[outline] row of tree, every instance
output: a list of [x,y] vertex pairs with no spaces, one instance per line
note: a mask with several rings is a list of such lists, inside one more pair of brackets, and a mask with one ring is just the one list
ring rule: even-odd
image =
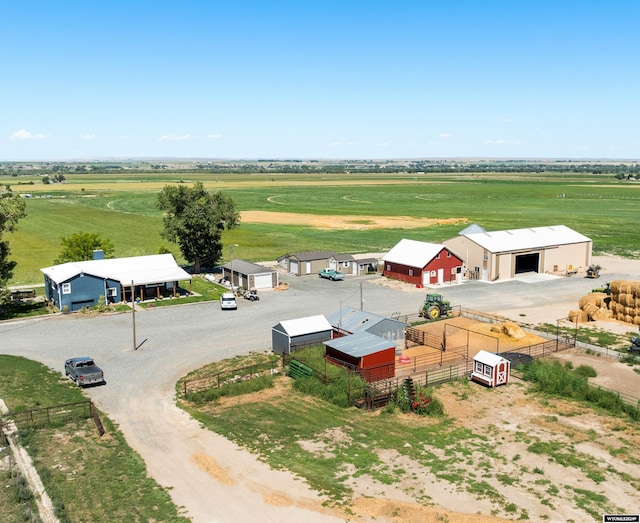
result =
[[[239,215],[232,198],[219,192],[206,191],[202,183],[198,182],[192,187],[166,185],[157,197],[157,205],[164,213],[162,237],[179,245],[183,258],[193,265],[195,273],[199,273],[202,265],[216,265],[222,258],[222,232],[237,227],[239,223]],[[62,247],[60,255],[53,262],[57,264],[76,261],[91,260],[95,249],[102,250],[106,258],[112,258],[115,250],[113,243],[108,238],[103,238],[98,234],[85,231],[80,231],[62,239]],[[26,199],[7,193],[0,200],[0,240],[3,232],[13,231],[19,219],[26,215]],[[7,283],[12,277],[16,262],[10,260],[10,252],[8,242],[0,241],[0,303],[6,301],[8,294]]]
[[120,164],[92,163],[85,164],[65,163],[20,164],[14,163],[0,163],[0,175],[7,174],[15,176],[19,174],[76,173],[90,172],[95,173],[141,172],[196,170],[209,173],[234,174],[268,173],[315,174],[331,173],[338,174],[361,173],[408,173],[413,174],[436,173],[484,173],[488,172],[507,173],[567,173],[640,175],[640,163],[617,163],[558,161],[539,161],[517,160],[488,161],[433,160],[387,160],[383,161],[361,160],[328,161],[314,160],[259,160],[250,162],[234,161],[214,161],[194,164],[186,161],[182,164],[164,163],[124,163]]

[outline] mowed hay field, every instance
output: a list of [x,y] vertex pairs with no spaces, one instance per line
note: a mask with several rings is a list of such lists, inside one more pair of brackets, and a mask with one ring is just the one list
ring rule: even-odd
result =
[[177,246],[161,238],[162,217],[155,205],[156,195],[166,184],[189,184],[200,181],[210,190],[221,190],[233,197],[242,215],[241,227],[223,234],[224,244],[236,243],[235,256],[250,261],[272,260],[288,252],[330,249],[350,253],[384,252],[404,237],[422,241],[439,242],[456,235],[468,224],[476,222],[488,230],[495,230],[564,224],[594,239],[594,252],[631,257],[640,257],[640,232],[636,226],[640,189],[640,184],[616,180],[613,176],[584,175],[502,174],[492,173],[411,175],[407,174],[361,175],[220,175],[184,172],[164,172],[149,174],[66,175],[65,184],[44,185],[38,177],[6,177],[14,193],[31,193],[27,208],[28,216],[19,222],[17,231],[4,236],[10,243],[12,259],[18,262],[11,285],[41,283],[40,268],[51,265],[59,253],[62,238],[79,231],[97,233],[113,241],[117,257],[156,254],[162,247],[171,249],[180,264],[184,262]]

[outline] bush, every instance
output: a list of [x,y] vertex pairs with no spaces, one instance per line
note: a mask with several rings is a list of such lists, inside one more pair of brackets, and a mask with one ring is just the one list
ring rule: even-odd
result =
[[210,402],[219,400],[222,396],[232,397],[259,391],[273,387],[274,381],[274,376],[270,375],[265,375],[245,380],[234,383],[225,384],[219,387],[213,387],[206,390],[187,394],[186,399],[198,405],[201,405]]
[[596,370],[592,367],[588,365],[579,365],[574,371],[575,373],[584,378],[594,377],[598,376]]

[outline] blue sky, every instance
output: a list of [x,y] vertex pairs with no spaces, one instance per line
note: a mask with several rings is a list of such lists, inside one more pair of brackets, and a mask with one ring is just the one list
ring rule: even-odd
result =
[[69,0],[6,2],[0,5],[0,160],[55,160],[116,157],[368,159],[458,157],[640,159],[640,2],[633,0],[390,1],[237,1],[199,0],[176,2],[139,0],[98,2]]

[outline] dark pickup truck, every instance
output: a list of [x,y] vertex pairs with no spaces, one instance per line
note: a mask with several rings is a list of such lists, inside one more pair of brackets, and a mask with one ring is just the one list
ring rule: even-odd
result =
[[103,384],[105,383],[103,371],[95,363],[91,357],[77,357],[65,360],[65,374],[80,387],[93,384]]

